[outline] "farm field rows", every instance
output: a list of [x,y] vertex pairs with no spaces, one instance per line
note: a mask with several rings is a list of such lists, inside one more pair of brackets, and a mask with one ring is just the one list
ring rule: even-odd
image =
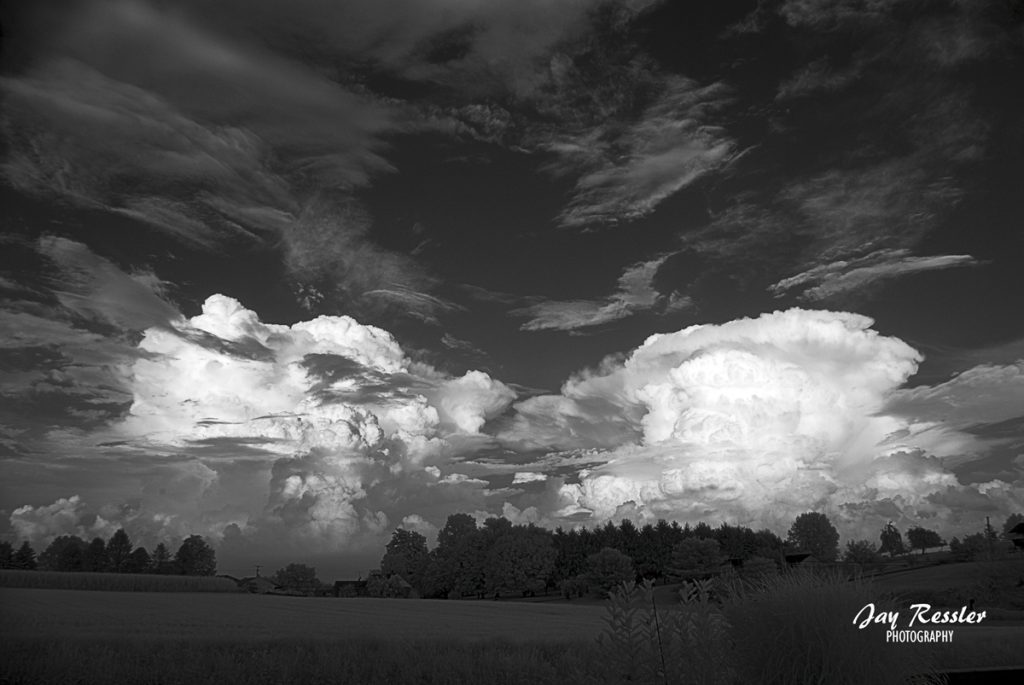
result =
[[75,638],[86,636],[93,638],[231,639],[235,640],[288,639],[400,638],[417,639],[497,639],[517,641],[593,640],[602,628],[603,607],[482,601],[302,598],[242,594],[118,592],[0,588],[0,605],[4,616],[0,636]]

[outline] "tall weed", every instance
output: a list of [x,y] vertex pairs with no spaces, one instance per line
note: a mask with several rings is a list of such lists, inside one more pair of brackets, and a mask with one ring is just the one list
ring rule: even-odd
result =
[[737,655],[737,670],[741,682],[757,682],[769,685],[819,683],[831,685],[870,683],[937,683],[945,681],[936,671],[938,653],[934,645],[923,644],[890,644],[885,641],[885,626],[869,626],[861,631],[852,621],[865,604],[874,603],[879,610],[887,609],[885,601],[867,580],[850,580],[834,574],[790,572],[758,582],[735,585],[723,607],[730,624]]
[[683,684],[716,685],[734,682],[728,635],[728,621],[718,605],[711,598],[711,581],[697,581],[682,593],[681,604],[659,607],[655,601],[653,582],[647,580],[641,585],[626,583],[611,594],[607,607],[606,626],[599,640],[606,663],[605,682],[624,682],[654,685]]

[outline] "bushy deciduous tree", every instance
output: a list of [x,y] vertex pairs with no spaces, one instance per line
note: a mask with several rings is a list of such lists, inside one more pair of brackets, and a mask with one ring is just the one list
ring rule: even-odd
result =
[[66,535],[55,538],[39,556],[39,567],[44,570],[67,572],[77,572],[83,570],[83,559],[87,545],[85,541],[76,536]]
[[969,561],[988,558],[990,554],[991,542],[984,533],[977,533],[966,536],[961,540],[955,537],[950,540],[950,551],[956,559],[963,561]]
[[838,532],[825,515],[818,512],[807,512],[798,516],[794,521],[787,534],[787,539],[789,543],[809,552],[816,558],[822,561],[835,561],[838,554],[838,548],[839,536]]
[[146,573],[150,571],[152,566],[152,560],[150,554],[144,547],[140,546],[135,549],[130,555],[125,565],[125,572],[130,573]]
[[216,572],[216,556],[214,551],[200,535],[191,535],[183,541],[175,555],[175,564],[182,575],[203,576],[213,576]]
[[554,550],[550,533],[532,525],[513,527],[509,526],[495,526],[494,541],[489,547],[484,566],[486,591],[501,595],[535,593],[543,590],[552,571],[556,554]]
[[485,537],[478,529],[474,518],[468,514],[458,513],[449,516],[444,527],[438,533],[438,546],[431,552],[421,591],[425,597],[458,597],[481,594],[484,590],[484,577],[483,564],[486,553]]
[[689,537],[675,544],[672,549],[670,574],[679,578],[690,578],[707,574],[716,570],[725,560],[718,541],[712,538],[701,538]]
[[918,526],[907,529],[907,538],[912,549],[920,549],[923,555],[927,548],[942,546],[945,542],[941,537],[938,532]]
[[393,534],[391,539],[386,546],[386,551],[381,561],[381,569],[386,577],[393,575],[398,575],[415,588],[419,589],[422,585],[429,560],[429,555],[426,543],[426,538],[418,532],[397,528]]
[[606,593],[624,582],[634,581],[636,576],[633,561],[630,557],[616,549],[606,547],[600,551],[587,557],[587,570],[585,578],[589,587]]
[[874,563],[879,560],[879,555],[874,544],[867,540],[852,540],[847,542],[843,557],[843,561],[848,563],[867,564]]
[[103,572],[108,570],[109,564],[106,548],[106,542],[100,537],[96,537],[88,544],[83,553],[82,562],[82,570],[88,572]]
[[291,563],[282,569],[278,569],[270,578],[274,583],[285,588],[299,591],[308,594],[314,594],[323,585],[317,577],[315,568],[303,564]]
[[10,542],[4,541],[0,541],[0,569],[5,569],[12,568],[14,550]]

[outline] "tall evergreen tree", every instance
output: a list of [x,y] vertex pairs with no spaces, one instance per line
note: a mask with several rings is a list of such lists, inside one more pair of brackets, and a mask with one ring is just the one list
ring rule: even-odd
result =
[[151,557],[151,571],[156,574],[174,574],[173,562],[169,551],[164,543],[160,541],[155,548]]
[[36,570],[37,566],[36,553],[26,539],[19,548],[14,553],[12,558],[13,568],[23,570]]
[[106,546],[109,570],[115,572],[126,572],[126,567],[130,556],[132,552],[132,545],[129,537],[122,527],[116,531],[110,539]]

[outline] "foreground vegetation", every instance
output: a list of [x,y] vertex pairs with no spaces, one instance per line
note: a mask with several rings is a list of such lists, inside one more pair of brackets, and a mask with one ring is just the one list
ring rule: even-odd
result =
[[942,671],[957,668],[1018,665],[1022,626],[959,628],[953,645],[888,645],[879,630],[856,630],[851,618],[867,601],[895,607],[900,600],[881,596],[874,584],[825,575],[788,573],[729,583],[696,582],[678,605],[657,604],[651,584],[621,588],[604,607],[518,603],[295,598],[240,595],[171,595],[0,589],[6,619],[0,631],[6,658],[0,661],[0,682],[21,684],[65,682],[70,672],[82,683],[366,683],[660,683],[852,683],[943,682]]

